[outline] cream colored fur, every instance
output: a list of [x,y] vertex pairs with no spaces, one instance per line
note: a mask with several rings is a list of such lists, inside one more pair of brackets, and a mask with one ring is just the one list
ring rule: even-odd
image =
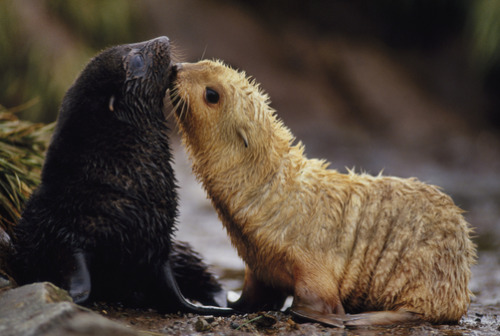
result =
[[[471,230],[453,201],[437,188],[412,179],[339,172],[327,168],[328,164],[321,160],[307,159],[302,144],[293,145],[294,137],[276,116],[267,97],[251,79],[217,61],[202,61],[195,64],[182,64],[173,94],[178,98],[177,113],[182,136],[193,163],[193,171],[203,184],[240,255],[258,279],[307,301],[309,296],[318,310],[326,313],[338,312],[335,307],[341,303],[347,313],[375,310],[405,310],[421,314],[423,319],[434,323],[458,321],[468,308],[471,294],[468,288],[471,264],[475,261],[475,247],[470,238]],[[220,94],[220,101],[214,105],[204,99],[207,86]]]

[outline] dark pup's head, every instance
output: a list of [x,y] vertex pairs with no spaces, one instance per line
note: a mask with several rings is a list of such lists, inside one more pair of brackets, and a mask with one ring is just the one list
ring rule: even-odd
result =
[[68,123],[82,126],[88,122],[96,122],[103,123],[117,119],[124,122],[137,125],[147,124],[153,120],[159,118],[163,119],[163,98],[169,85],[172,66],[171,62],[170,43],[168,37],[160,37],[155,39],[139,43],[116,46],[104,51],[92,59],[77,79],[64,98],[59,117],[58,128],[66,127],[62,125]]

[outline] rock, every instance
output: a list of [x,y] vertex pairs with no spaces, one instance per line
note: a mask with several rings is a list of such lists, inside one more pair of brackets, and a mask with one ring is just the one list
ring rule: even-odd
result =
[[107,319],[73,303],[67,292],[49,283],[36,283],[3,292],[0,296],[0,335],[7,336],[54,335],[138,335],[138,333],[120,324]]
[[139,336],[138,332],[121,324],[114,322],[94,313],[88,312],[83,313],[79,313],[67,320],[61,325],[53,325],[55,327],[42,334],[45,336],[89,336],[93,335],[106,336],[113,336],[117,335],[124,336]]

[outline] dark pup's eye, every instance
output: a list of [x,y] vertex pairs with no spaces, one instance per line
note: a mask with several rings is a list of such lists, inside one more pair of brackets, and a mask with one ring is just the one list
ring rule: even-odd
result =
[[131,68],[134,69],[139,69],[143,67],[144,65],[144,59],[141,54],[137,54],[133,56],[131,60]]
[[218,103],[220,98],[218,92],[212,89],[207,87],[205,91],[205,99],[208,103],[213,104],[214,104]]

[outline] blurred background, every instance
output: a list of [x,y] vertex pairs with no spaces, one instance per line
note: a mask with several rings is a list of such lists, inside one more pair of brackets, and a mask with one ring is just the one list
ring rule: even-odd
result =
[[[414,177],[442,187],[466,213],[466,217],[476,229],[477,239],[481,251],[499,251],[500,244],[500,1],[484,0],[406,0],[352,1],[220,0],[85,0],[0,0],[0,105],[17,113],[20,118],[36,122],[50,122],[55,120],[62,96],[91,57],[107,46],[144,40],[166,34],[175,45],[176,60],[195,61],[205,58],[220,58],[256,78],[271,97],[273,106],[289,128],[306,146],[307,156],[327,158],[335,169],[344,172],[346,167],[370,173]],[[175,149],[176,170],[181,188],[181,213],[178,236],[191,242],[219,270],[239,272],[242,267],[204,193],[192,176],[174,124],[171,118],[173,145]]]

